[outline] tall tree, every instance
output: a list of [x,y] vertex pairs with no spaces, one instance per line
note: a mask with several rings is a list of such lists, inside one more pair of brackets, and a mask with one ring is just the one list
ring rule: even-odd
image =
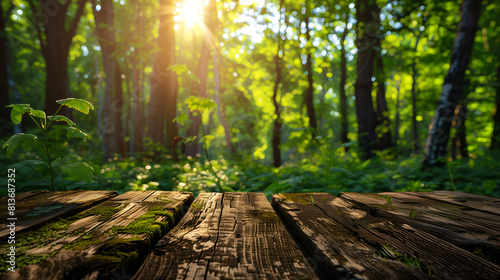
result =
[[[342,143],[346,143],[349,142],[348,135],[348,121],[347,106],[348,108],[347,102],[346,91],[345,86],[346,88],[347,74],[347,60],[346,55],[345,42],[349,32],[348,25],[348,14],[346,14],[346,20],[344,30],[340,39],[340,48],[341,53],[340,60],[340,68],[341,72],[340,81],[340,103],[341,125],[341,129],[340,138]],[[348,148],[346,146],[346,151]]]
[[304,98],[306,106],[309,119],[309,126],[314,130],[313,137],[317,131],[317,124],[315,111],[314,106],[314,88],[312,60],[312,56],[313,50],[311,38],[311,32],[309,24],[311,19],[310,18],[310,12],[309,1],[305,1],[305,19],[304,21],[306,29],[306,48],[307,56],[305,66],[305,70],[307,73],[308,86],[305,92]]
[[[200,97],[205,98],[207,94],[206,86],[208,74],[208,68],[210,57],[210,50],[212,47],[213,36],[216,22],[217,13],[216,0],[210,0],[206,9],[204,20],[204,22],[206,29],[204,27],[204,39],[201,48],[201,55],[198,66],[197,73],[200,83],[195,86],[194,95],[197,92]],[[189,116],[192,122],[186,134],[187,137],[198,136],[201,123],[201,111],[192,112]],[[198,151],[198,145],[196,141],[187,144],[185,152],[186,156],[195,156]]]
[[357,0],[355,5],[357,13],[357,23],[356,30],[357,34],[356,45],[358,50],[357,65],[357,78],[355,86],[356,106],[356,110],[358,121],[358,144],[362,158],[367,159],[372,156],[372,152],[376,147],[376,143],[377,139],[375,129],[377,125],[377,117],[373,108],[372,91],[372,82],[375,52],[374,47],[376,42],[379,30],[378,18],[376,1],[372,0]]
[[451,141],[451,156],[454,161],[457,157],[458,152],[463,159],[468,157],[466,137],[466,129],[465,125],[467,109],[467,105],[463,99],[457,106],[455,110],[455,113],[452,125],[455,131],[454,135]]
[[471,55],[479,18],[481,5],[481,1],[473,0],[464,0],[461,9],[461,16],[452,52],[449,71],[445,78],[440,99],[439,99],[433,120],[429,128],[429,134],[426,143],[424,165],[434,165],[437,158],[442,158],[447,156],[447,145],[455,109],[459,101],[462,97],[465,73],[468,67]]
[[[177,88],[178,88],[176,72],[167,69],[176,63],[175,48],[175,39],[174,18],[175,4],[173,0],[160,0],[160,11],[164,11],[159,14],[160,19],[159,36],[157,40],[160,51],[156,53],[152,78],[151,83],[151,90],[150,101],[148,107],[148,118],[147,122],[148,126],[147,134],[154,142],[161,143],[165,143],[169,148],[173,140],[178,134],[177,127],[173,120],[176,116]],[[166,127],[166,138],[164,133]]]
[[122,116],[123,102],[123,92],[121,75],[122,75],[115,53],[116,47],[116,43],[114,23],[114,2],[111,0],[100,0],[99,2],[92,0],[94,17],[96,24],[96,31],[101,50],[105,75],[105,81],[104,104],[100,105],[107,108],[103,112],[103,119],[102,124],[104,157],[109,159],[115,152],[125,156],[127,151],[123,133],[123,120]]
[[[42,0],[40,1],[28,0],[30,6],[33,13],[38,37],[42,53],[46,63],[45,111],[50,114],[54,114],[59,107],[56,100],[70,97],[69,80],[67,69],[69,49],[87,0],[67,1],[63,3],[51,0]],[[60,113],[69,115],[70,110],[65,106]],[[70,9],[71,4],[75,2],[76,8]]]
[[496,90],[495,105],[495,109],[493,119],[494,124],[493,133],[490,146],[490,149],[499,150],[500,150],[500,64],[499,64],[496,70],[496,81],[495,86]]
[[[378,136],[379,148],[382,150],[390,148],[392,145],[392,135],[391,137],[389,114],[386,98],[386,87],[385,89],[386,76],[384,70],[383,57],[381,52],[377,52],[375,62],[377,70],[375,75],[377,83],[376,102],[377,114],[378,118],[378,122],[379,138]],[[377,38],[376,46],[381,50],[381,45],[380,38]]]
[[223,127],[225,137],[226,145],[230,153],[235,153],[235,149],[231,141],[229,125],[227,122],[225,117],[222,111],[222,104],[220,98],[220,75],[217,56],[217,52],[214,51],[213,56],[214,75],[215,81],[215,94],[214,99],[217,104],[217,115]]
[[283,44],[281,34],[281,22],[283,14],[282,10],[284,1],[280,0],[279,7],[280,14],[279,15],[279,27],[277,37],[277,49],[274,61],[275,65],[276,74],[276,78],[273,89],[273,93],[272,100],[274,108],[274,119],[272,133],[273,162],[274,167],[278,167],[282,165],[281,152],[281,143],[282,123],[280,103],[278,101],[278,92],[280,85],[282,82],[282,72],[280,62],[282,58],[281,56],[284,55],[283,50]]
[[0,135],[5,135],[9,132],[7,131],[12,128],[10,119],[10,115],[9,111],[6,107],[9,103],[9,95],[8,72],[8,67],[7,44],[5,26],[5,19],[9,17],[10,11],[8,11],[4,18],[4,13],[2,5],[0,3]]

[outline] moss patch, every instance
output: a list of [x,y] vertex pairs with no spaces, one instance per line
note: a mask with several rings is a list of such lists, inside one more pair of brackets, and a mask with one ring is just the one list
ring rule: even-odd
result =
[[[169,224],[174,222],[173,214],[167,211],[163,211],[163,206],[153,206],[148,209],[147,213],[143,215],[137,219],[126,226],[114,226],[111,231],[111,235],[120,234],[132,234],[137,235],[148,234],[153,242],[158,239],[168,230]],[[167,221],[156,221],[158,216],[166,217]]]
[[100,265],[104,264],[118,266],[127,268],[132,269],[136,267],[138,263],[139,255],[138,250],[140,249],[142,240],[141,238],[131,238],[127,239],[110,240],[101,245],[95,255],[88,259],[86,262],[90,264],[95,263]]
[[99,221],[103,221],[108,219],[115,214],[121,210],[126,206],[124,205],[99,205],[80,213],[70,218],[75,221],[78,220],[91,216],[96,216],[100,215]]
[[282,195],[285,201],[288,201],[301,204],[304,205],[309,205],[310,203],[310,201],[308,201],[301,197],[301,194],[288,193],[284,196]]

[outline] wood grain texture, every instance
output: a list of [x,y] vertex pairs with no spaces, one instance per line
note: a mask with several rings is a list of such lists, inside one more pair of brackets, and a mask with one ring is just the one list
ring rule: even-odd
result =
[[[62,218],[70,216],[82,211],[118,195],[115,191],[70,191],[60,192],[38,191],[31,191],[15,196],[16,204],[15,217],[17,218],[16,225],[16,233],[18,234],[24,231],[37,228],[48,222],[58,218]],[[0,199],[0,219],[5,221],[10,216],[7,210],[7,197]],[[0,223],[0,240],[5,239],[10,232],[5,223]]]
[[311,256],[325,275],[335,276],[335,279],[379,279],[382,274],[384,279],[427,279],[426,274],[405,265],[400,262],[379,256],[378,251],[382,245],[375,242],[370,243],[365,240],[367,234],[360,234],[356,223],[371,219],[363,224],[368,227],[376,223],[383,223],[387,221],[371,217],[364,211],[357,209],[353,209],[341,199],[327,193],[287,194],[274,194],[272,202],[273,206],[282,216],[293,232],[308,251]]
[[107,201],[69,218],[50,223],[36,231],[29,231],[17,238],[22,241],[18,246],[18,261],[23,263],[23,258],[40,258],[36,264],[27,265],[13,273],[4,274],[5,279],[129,279],[140,265],[149,250],[181,217],[193,199],[192,193],[185,192],[144,191],[146,192],[130,191]]
[[316,275],[286,230],[264,195],[260,193],[227,193],[223,194],[209,193],[201,193],[193,203],[188,212],[175,228],[159,241],[154,250],[148,257],[134,278],[147,280],[154,279],[317,279]]
[[469,251],[486,257],[486,259],[498,264],[500,263],[500,216],[472,208],[437,200],[426,198],[420,195],[414,195],[414,193],[392,193],[370,194],[343,193],[339,196],[354,202],[364,209],[371,212],[377,216],[382,216],[408,224],[449,242]]
[[[358,225],[351,230],[361,233],[365,232],[372,236],[362,235],[367,240],[372,240],[384,244],[383,242],[403,253],[416,257],[422,263],[422,267],[429,267],[433,278],[444,279],[497,279],[500,274],[500,266],[481,257],[483,252],[471,252],[447,241],[454,232],[446,228],[444,224],[440,227],[425,223],[409,217],[409,213],[405,212],[408,218],[398,214],[398,207],[404,207],[415,206],[411,203],[404,204],[398,201],[404,194],[393,193],[379,194],[340,193],[340,198],[351,207],[356,207],[375,218],[385,222],[374,223],[366,225],[360,224],[355,218],[350,220]],[[455,241],[466,242],[467,239],[457,232],[451,239]],[[345,225],[349,228],[349,220]],[[375,199],[377,204],[372,203]]]
[[450,191],[435,191],[431,192],[413,192],[408,194],[443,201],[454,204],[495,214],[500,215],[500,199],[498,198],[487,197],[479,195]]

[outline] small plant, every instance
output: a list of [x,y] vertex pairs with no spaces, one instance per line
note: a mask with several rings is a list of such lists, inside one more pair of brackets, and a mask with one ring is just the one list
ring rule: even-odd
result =
[[320,151],[323,156],[326,163],[327,187],[326,191],[328,194],[331,187],[332,177],[334,172],[340,172],[351,173],[351,171],[341,168],[333,167],[334,154],[339,148],[346,148],[352,146],[355,142],[344,143],[335,147],[330,147],[330,142],[333,142],[328,140],[332,140],[332,137],[330,136],[325,137],[317,134],[317,132],[312,128],[299,128],[292,131],[301,131],[305,130],[308,131],[312,131],[315,140],[320,141],[326,139],[326,144],[320,144]]
[[[81,99],[68,98],[56,101],[60,106],[54,115],[49,116],[43,111],[31,108],[29,104],[18,104],[6,106],[12,108],[11,119],[14,124],[20,124],[22,120],[23,115],[27,114],[37,126],[40,132],[39,135],[19,133],[14,135],[3,144],[2,149],[6,149],[7,157],[11,157],[21,144],[26,143],[32,146],[35,150],[39,152],[43,160],[26,160],[11,167],[28,167],[36,173],[35,167],[47,166],[50,173],[50,180],[37,180],[35,183],[39,185],[49,185],[51,190],[55,189],[56,180],[60,179],[62,189],[64,189],[63,178],[63,174],[76,179],[90,183],[94,171],[92,167],[85,162],[77,161],[74,157],[70,156],[62,157],[61,149],[67,145],[70,139],[80,139],[84,141],[87,139],[87,134],[76,127],[74,122],[65,116],[57,114],[63,106],[71,108],[86,114],[95,107],[89,102]],[[59,140],[65,129],[64,141]],[[53,122],[58,122],[62,125],[52,126]],[[51,132],[55,133],[54,138],[49,138]]]
[[269,177],[274,177],[274,182],[269,185],[269,186],[265,188],[264,192],[267,193],[271,193],[274,189],[274,193],[276,194],[286,190],[286,188],[287,188],[296,184],[304,177],[300,176],[291,176],[290,178],[283,180],[281,180],[281,176],[282,175],[277,169],[273,172],[266,172],[259,175],[249,180],[252,181],[262,178]]

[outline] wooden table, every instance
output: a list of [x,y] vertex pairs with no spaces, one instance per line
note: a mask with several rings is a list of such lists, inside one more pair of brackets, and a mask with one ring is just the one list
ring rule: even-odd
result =
[[[7,256],[11,249],[8,242],[11,232],[6,223],[0,225],[0,237],[1,279],[271,279],[500,279],[500,199],[456,192],[440,191],[424,193],[386,193],[376,194],[342,193],[337,197],[326,193],[275,194],[270,205],[263,193],[202,193],[193,201],[192,193],[155,191],[129,192],[118,196],[113,191],[80,191],[58,192],[34,191],[16,196],[15,225],[15,272],[8,271]],[[4,222],[11,217],[7,209],[7,197],[0,200],[0,216]]]

